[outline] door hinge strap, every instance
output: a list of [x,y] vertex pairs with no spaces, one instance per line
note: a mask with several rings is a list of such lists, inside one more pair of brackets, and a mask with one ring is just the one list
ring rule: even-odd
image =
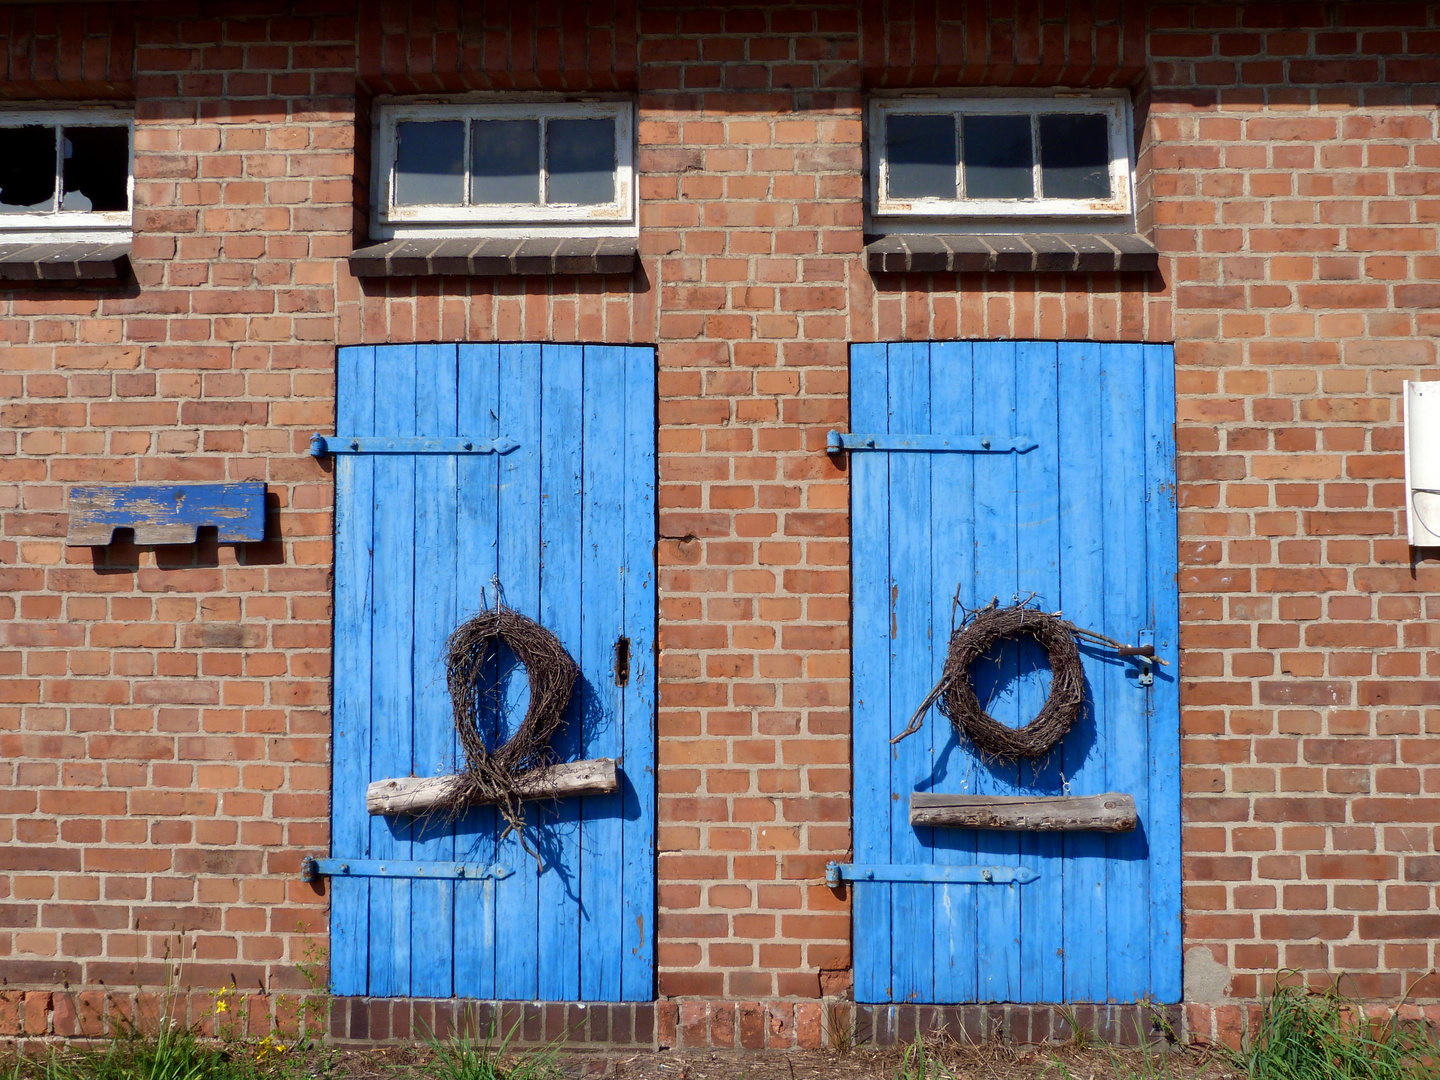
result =
[[302,862],[301,879],[308,882],[322,876],[339,877],[376,877],[396,879],[454,879],[475,880],[492,878],[498,880],[512,875],[512,871],[498,864],[374,860],[306,857]]
[[333,435],[329,436],[317,434],[311,438],[310,450],[311,456],[320,457],[329,454],[433,454],[442,455],[483,454],[505,454],[519,447],[520,443],[505,435],[490,439],[463,437],[360,437]]
[[864,881],[918,883],[1025,884],[1038,879],[1040,875],[1028,867],[906,864],[846,864],[831,862],[826,867],[826,884],[834,887],[845,881],[856,882]]
[[844,450],[863,451],[950,453],[1024,453],[1037,447],[1039,443],[1027,436],[998,436],[974,434],[935,435],[925,434],[844,433],[832,430],[827,435],[827,453],[834,454]]

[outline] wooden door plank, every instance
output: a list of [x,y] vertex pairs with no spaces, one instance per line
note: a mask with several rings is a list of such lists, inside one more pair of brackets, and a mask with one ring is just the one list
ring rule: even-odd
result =
[[[1002,606],[1013,602],[1018,588],[1016,538],[1016,455],[978,455],[975,462],[974,511],[976,542],[976,570],[971,605],[984,605],[996,599]],[[1017,1001],[1020,991],[1020,901],[1018,885],[1008,884],[980,889],[977,894],[977,928],[980,963],[978,994],[981,1001]],[[1016,364],[1014,342],[986,342],[974,346],[975,422],[983,419],[987,430],[1003,435],[1017,435]],[[1019,863],[1019,839],[1012,834],[981,832],[976,836],[976,858],[978,863],[1013,866]],[[975,793],[987,795],[1013,794],[1019,767],[1011,763],[978,763]],[[1000,722],[1016,725],[1020,720],[1014,693],[993,701],[991,713]],[[1013,684],[1017,668],[1012,653],[1006,653],[999,666],[999,685]]]
[[1175,403],[1173,346],[1145,345],[1147,587],[1157,655],[1170,660],[1169,668],[1155,666],[1155,681],[1148,694],[1151,769],[1149,775],[1150,960],[1149,992],[1156,1001],[1167,1004],[1181,1001],[1181,870],[1178,643],[1178,547],[1175,496]]
[[624,473],[624,633],[629,639],[629,677],[621,692],[622,745],[628,779],[623,791],[623,841],[621,937],[621,1000],[650,1001],[654,995],[655,850],[654,846],[655,794],[654,753],[656,592],[654,588],[656,527],[656,366],[655,350],[646,346],[625,349],[625,451],[622,457]]
[[[932,686],[932,612],[930,510],[930,464],[934,454],[889,454],[891,508],[889,539],[890,632],[888,636],[891,687],[889,709],[890,734],[898,733]],[[892,890],[892,927],[898,945],[891,956],[891,992],[896,1000],[929,1002],[934,999],[934,951],[899,943],[933,940],[936,887],[927,883],[874,884]],[[913,736],[895,745],[890,755],[891,793],[889,808],[891,842],[890,861],[901,865],[931,862],[931,829],[910,827],[906,797],[916,786],[929,780],[933,767],[928,741]],[[930,429],[929,345],[922,343],[889,345],[888,433],[928,433]]]
[[[498,573],[498,501],[499,455],[466,455],[458,460],[456,590],[459,619],[468,618],[481,608],[483,596],[494,602],[492,580]],[[495,998],[495,881],[490,879],[455,883],[455,993],[461,997]],[[499,347],[495,345],[461,345],[458,349],[458,426],[478,437],[496,437],[500,432]],[[472,809],[455,822],[455,855],[458,860],[488,864],[496,861],[497,814],[492,807]]]
[[[1100,346],[1080,341],[1059,344],[1059,476],[1061,513],[1060,546],[1061,606],[1066,618],[1080,626],[1095,627],[1104,623],[1103,536],[1096,508],[1101,504],[1103,443],[1100,404]],[[1076,833],[1064,837],[1064,1001],[1104,1001],[1106,988],[1104,839],[1094,834]],[[1063,743],[1061,760],[1071,795],[1097,794],[1106,791],[1103,716],[1097,714],[1093,698],[1102,663],[1082,652],[1089,691],[1086,710]]]
[[[501,457],[499,464],[499,580],[505,604],[535,620],[540,616],[540,513],[542,412],[540,344],[509,344],[499,347],[501,428],[520,441],[521,447]],[[539,995],[538,930],[539,864],[525,848],[520,834],[511,832],[498,841],[497,861],[514,872],[496,885],[496,994],[503,999],[535,1000]],[[508,738],[519,725],[530,702],[525,669],[517,664],[501,689],[509,728],[497,737]],[[529,803],[525,808],[527,837],[531,849],[540,841],[543,807]]]
[[[888,521],[888,454],[850,454],[852,526],[852,703],[854,774],[853,819],[856,862],[889,862],[890,779]],[[890,892],[887,887],[852,887],[855,996],[860,1003],[889,1001],[889,971],[892,941]],[[885,345],[853,345],[851,349],[851,428],[882,431],[887,420],[887,350]]]
[[[412,684],[415,696],[413,744],[415,773],[431,778],[455,772],[453,711],[446,687],[444,657],[446,639],[459,620],[455,593],[457,456],[423,455],[415,457],[415,604]],[[454,941],[454,881],[411,881],[411,994],[422,997],[449,997],[453,991]],[[416,347],[416,428],[420,434],[431,437],[460,435],[457,425],[457,347],[453,345],[424,345]],[[454,861],[454,823],[441,816],[414,822],[412,852],[416,861]]]
[[[574,658],[581,654],[583,641],[582,606],[576,585],[581,579],[583,528],[581,485],[583,464],[583,355],[575,346],[544,345],[541,349],[541,528],[543,554],[540,571],[541,623],[553,632]],[[580,799],[570,797],[543,809],[545,851],[550,867],[537,881],[539,993],[541,1000],[577,1000],[580,995]],[[567,713],[567,722],[553,743],[561,762],[587,758],[583,737],[585,692],[578,680]]]
[[[336,580],[333,694],[333,793],[331,807],[331,853],[338,857],[360,858],[369,856],[369,823],[363,811],[365,786],[369,779],[372,576],[373,458],[342,454],[336,461]],[[364,995],[367,991],[369,925],[369,879],[330,881],[330,990],[337,995]],[[374,420],[374,347],[341,348],[337,362],[337,423],[343,430],[370,433]]]
[[[1143,345],[1126,343],[1107,345],[1102,355],[1102,407],[1104,496],[1102,506],[1106,613],[1103,632],[1117,640],[1134,641],[1149,617],[1145,597],[1146,575],[1145,455]],[[1106,836],[1106,896],[1107,1000],[1134,1001],[1149,991],[1148,868],[1145,857],[1145,830]],[[1133,794],[1141,821],[1148,821],[1148,778],[1151,767],[1146,726],[1145,693],[1137,683],[1138,665],[1106,653],[1097,692],[1104,697],[1107,788]]]
[[[407,455],[386,455],[375,458],[372,654],[370,779],[408,773],[412,765],[413,700],[412,663],[414,646],[415,458]],[[410,881],[371,881],[369,991],[372,996],[400,996],[410,992]],[[415,436],[415,346],[385,346],[376,348],[376,435]],[[411,822],[370,818],[371,854],[378,860],[408,860],[411,856]]]
[[[1135,801],[1129,794],[1117,793],[1078,797],[1032,795],[1010,796],[982,796],[916,792],[910,798],[911,823],[958,829],[992,829],[1028,832],[1093,831],[1110,832],[1131,831],[1137,827]],[[1051,920],[1058,921],[1059,910],[1058,901],[1046,909]],[[1032,852],[1024,864],[1033,869],[1036,855]],[[1044,933],[1036,937],[1043,943]],[[1022,921],[1022,930],[1028,925]]]
[[[1034,602],[1050,612],[1060,607],[1059,448],[1055,435],[1058,425],[1058,348],[1054,342],[1023,342],[1016,345],[1017,428],[1037,440],[1035,449],[1016,456],[1018,595],[1022,599],[1034,593]],[[1018,837],[1019,863],[1037,871],[1040,877],[1020,891],[1020,983],[1018,1001],[1051,1002],[1063,999],[1063,968],[1056,959],[1064,944],[1063,882],[1064,878],[1063,838],[1052,834],[1026,834]],[[1019,790],[1057,794],[1062,790],[1061,755],[1056,752],[1043,759],[1019,763]],[[1030,675],[1018,686],[1018,723],[1028,724],[1042,709],[1050,684],[1048,668],[1043,676]],[[1028,655],[1042,667],[1049,664],[1033,644],[1027,643]]]
[[[583,426],[585,451],[583,464],[582,639],[580,662],[594,729],[587,734],[587,757],[619,757],[623,749],[618,692],[613,675],[614,646],[622,631],[623,597],[618,557],[624,545],[623,467],[621,456],[625,410],[624,349],[616,347],[586,346],[584,352]],[[587,798],[582,807],[581,840],[582,858],[581,881],[580,980],[582,998],[593,1001],[619,1001],[621,982],[618,942],[621,938],[622,900],[618,859],[622,850],[622,797],[618,794]]]
[[[932,537],[931,605],[933,625],[931,656],[931,684],[942,672],[948,650],[955,591],[963,583],[966,596],[974,577],[975,539],[969,498],[974,485],[973,454],[938,454],[932,456],[929,529]],[[934,886],[935,1002],[975,1001],[977,991],[976,884],[948,883]],[[930,345],[931,429],[938,433],[975,431],[972,343],[949,342]],[[933,706],[924,733],[911,738],[926,739],[935,767],[932,790],[967,791],[975,780],[975,761],[967,746],[962,746],[951,722]],[[952,865],[975,865],[975,836],[971,830],[932,830],[933,863]]]

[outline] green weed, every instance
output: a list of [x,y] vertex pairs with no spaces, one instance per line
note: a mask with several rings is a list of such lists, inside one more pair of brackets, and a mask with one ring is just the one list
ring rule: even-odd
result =
[[72,1051],[53,1051],[45,1057],[17,1062],[11,1080],[256,1080],[257,1072],[254,1062],[223,1047],[207,1043],[186,1027],[162,1017],[158,1033],[146,1036],[132,1030],[120,1031],[103,1048]]
[[430,1059],[418,1068],[420,1072],[433,1080],[561,1080],[562,1074],[557,1061],[558,1043],[530,1051],[512,1052],[509,1047],[515,1028],[497,1040],[493,1029],[481,1040],[470,1034],[478,1027],[474,1022],[461,1024],[459,1033],[442,1040],[431,1036],[426,1039],[432,1053]]
[[954,1073],[946,1066],[939,1056],[928,1049],[921,1036],[917,1034],[914,1042],[904,1048],[900,1062],[895,1066],[895,1080],[956,1080]]
[[1360,1008],[1337,992],[1314,993],[1294,983],[1279,983],[1263,1004],[1259,1025],[1231,1058],[1250,1080],[1433,1080],[1440,1071],[1440,1044],[1423,1022],[1398,1020],[1398,1010],[1386,1024],[1372,1025]]

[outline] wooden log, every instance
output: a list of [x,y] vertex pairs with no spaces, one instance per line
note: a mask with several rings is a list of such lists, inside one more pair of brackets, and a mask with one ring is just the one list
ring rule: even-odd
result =
[[[558,764],[524,774],[516,780],[523,799],[534,800],[614,792],[618,787],[617,759],[601,758]],[[384,779],[373,782],[367,786],[366,805],[370,815],[424,814],[442,806],[455,790],[460,778],[456,775],[432,778],[406,777]],[[486,800],[479,800],[475,805],[483,805]]]
[[983,796],[916,792],[910,796],[910,825],[997,830],[1039,831],[1082,831],[1127,832],[1137,828],[1137,815],[1134,799],[1129,795],[1114,792],[1087,797]]

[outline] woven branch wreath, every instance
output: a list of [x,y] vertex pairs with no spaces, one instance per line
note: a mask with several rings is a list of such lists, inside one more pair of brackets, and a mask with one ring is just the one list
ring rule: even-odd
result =
[[[1003,760],[1044,757],[1061,741],[1084,707],[1085,675],[1072,627],[1057,616],[1026,606],[1016,605],[1004,608],[991,607],[978,612],[951,636],[939,709],[988,758]],[[975,692],[970,668],[1000,641],[1029,636],[1045,650],[1053,673],[1049,695],[1037,716],[1023,728],[1013,728],[996,721],[984,711]]]
[[[1060,742],[1084,706],[1085,678],[1075,638],[1077,634],[1123,648],[1120,643],[1074,626],[1060,617],[1020,603],[1002,609],[993,604],[982,610],[967,612],[963,624],[952,633],[942,675],[915,713],[904,730],[889,741],[894,745],[919,729],[926,711],[940,698],[940,709],[988,760],[1002,760],[1043,757]],[[976,695],[969,669],[1000,640],[1029,636],[1045,649],[1053,672],[1050,694],[1037,717],[1019,730],[1002,724],[986,714]]]
[[[515,778],[528,771],[551,763],[551,740],[561,725],[579,673],[578,667],[555,635],[535,621],[503,605],[485,610],[460,625],[447,640],[446,671],[457,733],[467,764],[445,808],[456,815],[481,797],[497,802],[513,828],[524,819]],[[497,688],[486,685],[486,670],[501,642],[507,645],[526,670],[531,698],[524,719],[509,740],[492,750],[487,747],[477,722],[478,713]]]

